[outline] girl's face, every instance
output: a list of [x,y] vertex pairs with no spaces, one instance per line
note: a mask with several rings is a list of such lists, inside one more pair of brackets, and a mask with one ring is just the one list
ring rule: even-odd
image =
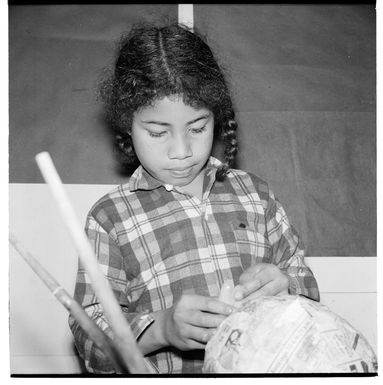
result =
[[214,126],[213,112],[205,108],[195,108],[185,105],[181,97],[169,97],[157,101],[154,105],[140,109],[133,115],[132,138],[135,151],[141,164],[150,174],[163,183],[186,188],[202,180],[201,175],[212,150]]

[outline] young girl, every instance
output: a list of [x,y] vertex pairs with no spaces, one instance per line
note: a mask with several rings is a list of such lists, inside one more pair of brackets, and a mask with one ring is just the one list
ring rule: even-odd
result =
[[[218,300],[223,281],[232,281],[237,301],[260,295],[299,294],[319,301],[317,284],[309,268],[305,266],[302,246],[294,229],[290,226],[284,210],[264,181],[254,175],[231,168],[237,151],[237,126],[227,83],[209,47],[198,34],[176,24],[169,24],[161,27],[150,25],[137,26],[121,41],[113,75],[103,85],[102,94],[108,116],[126,167],[138,166],[128,182],[117,187],[94,205],[87,218],[86,231],[102,268],[136,337],[140,349],[159,373],[199,373],[202,367],[205,345],[221,322],[234,308]],[[89,371],[97,373],[114,372],[110,362],[71,317],[70,324],[77,348]],[[74,295],[98,326],[114,338],[86,273],[80,265]],[[222,162],[210,156],[214,140],[222,140],[224,147]]]

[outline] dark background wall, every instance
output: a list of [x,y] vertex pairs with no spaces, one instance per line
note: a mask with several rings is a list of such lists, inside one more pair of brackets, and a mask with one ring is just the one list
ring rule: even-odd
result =
[[[241,149],[237,166],[258,175],[266,180],[284,205],[292,222],[299,231],[307,248],[307,255],[328,256],[376,256],[376,92],[375,11],[372,5],[208,5],[195,4],[194,9],[195,26],[208,35],[211,45],[229,72],[240,130]],[[33,159],[36,153],[45,150],[50,152],[64,183],[77,184],[114,184],[126,182],[126,177],[119,174],[110,136],[102,118],[101,105],[95,100],[95,90],[103,68],[111,64],[116,40],[135,22],[143,19],[155,20],[170,16],[177,17],[177,5],[125,5],[9,6],[10,123],[9,150],[9,183],[41,183],[42,179]]]

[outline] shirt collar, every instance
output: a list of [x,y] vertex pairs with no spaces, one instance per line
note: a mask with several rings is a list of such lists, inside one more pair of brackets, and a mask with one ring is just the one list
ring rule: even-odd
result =
[[[129,183],[129,190],[133,192],[139,190],[153,190],[165,185],[152,176],[140,165],[134,172],[130,178]],[[205,178],[208,177],[210,182],[215,179],[217,168],[223,163],[210,155],[205,171]]]

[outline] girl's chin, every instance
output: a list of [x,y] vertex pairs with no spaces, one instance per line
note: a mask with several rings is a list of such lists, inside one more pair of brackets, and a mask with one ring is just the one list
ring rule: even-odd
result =
[[191,183],[192,183],[195,178],[196,177],[190,177],[188,178],[172,178],[167,184],[173,185],[173,186],[182,188],[187,186]]

